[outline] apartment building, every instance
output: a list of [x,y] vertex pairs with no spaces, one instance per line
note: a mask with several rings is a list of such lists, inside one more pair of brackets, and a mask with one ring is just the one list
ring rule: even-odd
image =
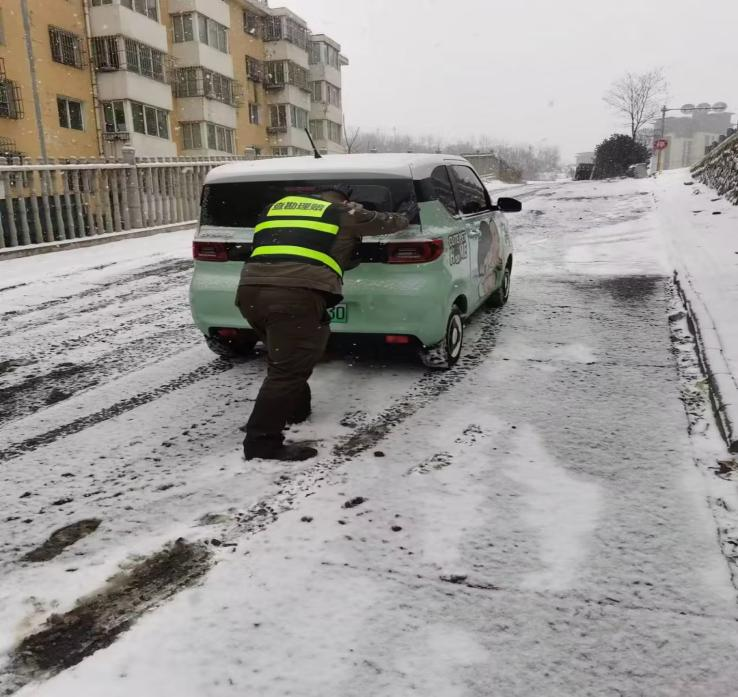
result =
[[140,156],[166,157],[255,153],[264,157],[300,155],[311,151],[304,128],[311,127],[322,152],[342,152],[341,68],[349,63],[340,53],[340,45],[323,35],[312,35],[305,21],[286,8],[270,8],[266,0],[0,0],[0,153],[49,158],[121,157],[123,146],[132,145]]
[[311,98],[310,131],[319,148],[325,153],[345,153],[343,129],[344,125],[342,105],[342,81],[341,70],[349,61],[341,54],[341,48],[339,44],[324,34],[318,34],[311,37],[309,53]]

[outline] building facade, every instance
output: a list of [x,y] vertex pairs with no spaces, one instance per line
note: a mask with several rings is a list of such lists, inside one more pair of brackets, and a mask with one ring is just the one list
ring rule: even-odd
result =
[[152,157],[242,155],[248,152],[264,157],[307,154],[312,149],[304,129],[311,128],[322,152],[344,152],[341,98],[341,69],[349,62],[340,54],[340,45],[325,35],[312,35],[305,21],[286,8],[270,8],[266,0],[0,0],[0,155],[59,159],[96,157],[119,158],[125,145],[132,145],[138,155]]
[[725,136],[730,127],[733,114],[727,111],[714,112],[702,111],[693,111],[690,115],[670,117],[653,123],[651,129],[644,130],[644,137],[651,140],[663,137],[669,144],[662,152],[662,169],[670,169],[691,167],[701,160],[712,145]]

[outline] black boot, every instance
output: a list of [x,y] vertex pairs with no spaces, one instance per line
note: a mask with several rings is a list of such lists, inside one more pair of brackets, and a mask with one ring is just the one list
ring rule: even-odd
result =
[[294,462],[307,460],[316,456],[319,452],[314,448],[308,446],[297,444],[286,444],[273,440],[260,439],[248,441],[248,439],[244,441],[244,454],[246,460],[263,459]]

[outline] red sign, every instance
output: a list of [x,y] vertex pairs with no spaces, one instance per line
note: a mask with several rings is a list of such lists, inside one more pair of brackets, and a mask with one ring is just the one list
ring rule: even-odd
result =
[[653,145],[654,149],[658,151],[666,149],[668,146],[668,141],[665,139],[659,139],[655,141]]

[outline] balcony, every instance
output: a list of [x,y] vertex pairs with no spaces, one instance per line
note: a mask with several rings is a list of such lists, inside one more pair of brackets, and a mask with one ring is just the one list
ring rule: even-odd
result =
[[172,91],[169,85],[154,81],[135,73],[119,70],[115,72],[98,73],[98,83],[99,97],[101,101],[108,101],[126,99],[144,103],[164,110],[171,111],[173,107]]
[[228,28],[231,26],[229,5],[225,2],[215,2],[212,0],[169,0],[168,12],[171,14],[177,14],[191,12],[197,12],[216,21],[220,24]]
[[177,119],[181,122],[197,122],[204,121],[214,123],[232,129],[237,129],[237,112],[234,107],[215,100],[195,96],[191,97],[177,98],[176,111]]
[[234,77],[233,61],[231,55],[222,52],[207,45],[194,40],[172,44],[172,54],[178,65],[190,67],[203,67],[230,78]]
[[90,24],[92,37],[99,36],[120,35],[134,39],[164,53],[168,52],[167,30],[164,25],[139,13],[117,4],[90,7]]

